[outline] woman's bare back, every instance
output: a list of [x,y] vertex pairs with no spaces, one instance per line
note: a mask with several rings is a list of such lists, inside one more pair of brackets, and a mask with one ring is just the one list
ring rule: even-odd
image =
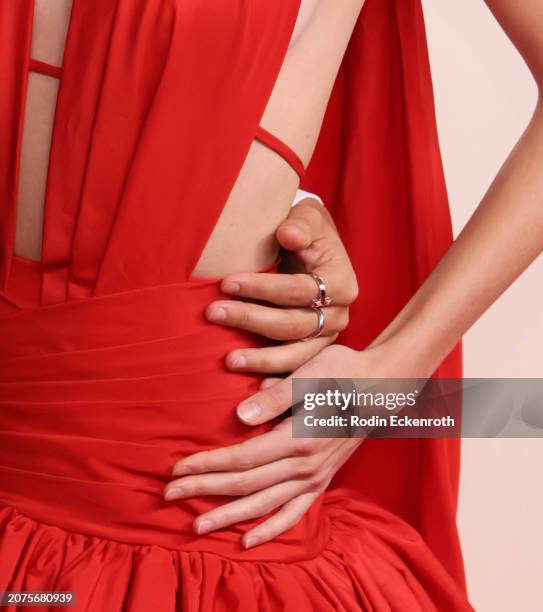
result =
[[[43,209],[51,138],[58,87],[58,79],[30,71],[28,81],[20,165],[15,254],[37,261],[41,259],[41,252],[43,217]],[[59,66],[61,65],[72,0],[35,0],[35,8],[31,49],[31,57]]]
[[[283,139],[307,162],[313,151],[331,89],[344,52],[364,0],[302,0],[301,8],[288,52],[262,121],[262,125]],[[277,254],[273,231],[286,215],[298,184],[298,177],[282,158],[263,145],[255,141],[211,237],[194,271],[197,276],[223,276],[230,272],[260,268],[270,263]],[[37,261],[41,259],[43,209],[51,135],[58,87],[57,79],[31,72],[29,77],[20,166],[20,180],[15,251],[18,256]],[[61,65],[72,0],[36,0],[31,51],[32,57],[56,65]]]

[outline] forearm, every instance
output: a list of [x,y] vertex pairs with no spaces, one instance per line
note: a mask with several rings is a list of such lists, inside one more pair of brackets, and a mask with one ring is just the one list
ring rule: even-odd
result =
[[414,363],[431,373],[470,327],[540,253],[543,247],[543,125],[543,102],[539,102],[528,128],[507,160],[478,208],[458,238],[429,277],[401,312],[371,345],[386,343],[395,351],[412,355]]

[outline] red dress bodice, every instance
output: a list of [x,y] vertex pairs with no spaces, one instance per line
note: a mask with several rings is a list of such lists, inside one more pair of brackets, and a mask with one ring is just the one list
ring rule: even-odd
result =
[[[255,520],[200,537],[191,530],[194,516],[226,500],[206,497],[166,503],[161,495],[175,460],[196,451],[233,444],[267,429],[242,426],[235,414],[235,405],[258,389],[259,377],[226,371],[223,356],[236,347],[262,345],[262,339],[205,322],[204,307],[221,295],[218,282],[190,277],[243,164],[286,54],[299,8],[300,0],[74,0],[61,72],[46,187],[42,258],[39,265],[13,255],[19,162],[34,0],[5,0],[0,3],[0,461],[0,590],[74,590],[81,610],[143,610],[467,610],[455,519],[459,453],[457,440],[367,440],[297,525],[271,542],[244,552],[239,537]],[[418,0],[367,0],[335,85],[316,151],[301,186],[321,194],[333,213],[360,280],[361,293],[342,341],[361,349],[388,323],[427,275],[451,242],[451,230],[434,120],[432,94],[421,7]],[[437,373],[460,376],[459,350],[455,350]]]

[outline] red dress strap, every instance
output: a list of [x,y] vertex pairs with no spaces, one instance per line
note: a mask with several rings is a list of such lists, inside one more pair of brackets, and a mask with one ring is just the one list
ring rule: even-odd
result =
[[292,167],[302,180],[305,173],[305,168],[303,163],[299,156],[285,143],[274,135],[261,126],[258,126],[257,131],[255,135],[255,139],[273,150],[279,155],[284,158],[287,163]]
[[29,70],[57,78],[60,78],[62,68],[33,58],[30,58],[29,63]]

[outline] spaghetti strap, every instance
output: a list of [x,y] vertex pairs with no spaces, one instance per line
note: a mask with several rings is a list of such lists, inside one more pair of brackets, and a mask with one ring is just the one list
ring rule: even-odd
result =
[[[247,550],[240,545],[240,532],[256,528],[259,518],[201,535],[194,533],[194,520],[223,501],[199,495],[169,503],[161,496],[174,460],[200,451],[243,443],[248,429],[234,414],[234,407],[255,393],[261,378],[246,372],[234,374],[224,367],[224,354],[270,344],[255,334],[208,322],[204,313],[211,302],[224,299],[219,279],[193,278],[193,272],[239,176],[255,137],[304,175],[304,164],[288,146],[259,126],[291,42],[301,0],[243,2],[186,0],[178,1],[73,0],[63,57],[58,68],[30,61],[34,3],[30,0],[0,1],[0,339],[0,420],[0,591],[76,591],[79,610],[118,612],[149,610],[205,612],[238,608],[248,612],[286,608],[300,612],[347,610],[472,611],[467,602],[455,520],[459,459],[459,439],[370,440],[364,443],[299,520],[279,537]],[[370,288],[352,306],[352,322],[341,336],[345,346],[364,347],[387,325],[441,257],[452,239],[435,122],[421,0],[367,0],[334,88],[303,186],[324,196],[355,268]],[[52,76],[60,75],[44,193],[41,262],[17,257],[14,246],[29,67]],[[461,377],[458,350],[437,373],[444,377]],[[268,422],[250,433],[262,434],[274,425]]]
[[60,79],[62,68],[30,57],[29,64],[29,71],[35,72]]
[[261,126],[258,126],[255,136],[255,139],[268,147],[284,158],[286,162],[290,165],[302,180],[305,174],[305,168],[303,162],[294,150],[290,148],[287,144]]

